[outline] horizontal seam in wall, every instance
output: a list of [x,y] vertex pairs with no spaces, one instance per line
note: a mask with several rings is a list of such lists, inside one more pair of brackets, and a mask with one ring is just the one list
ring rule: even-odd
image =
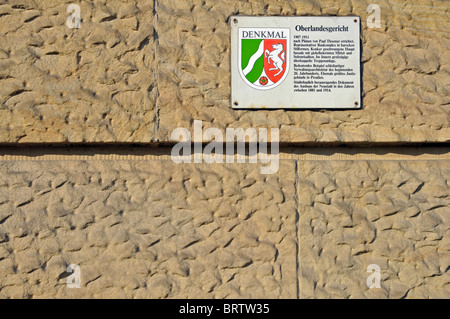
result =
[[[70,145],[66,146],[56,145],[37,145],[17,146],[0,147],[0,161],[130,161],[155,160],[168,161],[172,159],[173,146],[165,145],[156,146],[128,145]],[[287,146],[281,145],[276,149],[272,146],[269,150],[270,155],[278,155],[279,160],[314,161],[431,161],[450,160],[450,144],[435,144],[433,145],[405,146],[322,146],[299,146],[291,145]],[[248,155],[249,148],[247,144],[243,156],[243,162],[248,163],[250,159]],[[228,158],[226,145],[223,145],[222,161]],[[191,147],[191,163],[198,151]],[[238,161],[236,154],[234,163]]]
[[[279,160],[313,161],[446,161],[450,160],[450,154],[436,155],[423,155],[417,156],[397,154],[398,155],[363,155],[359,154],[351,155],[342,154],[330,155],[321,155],[311,154],[301,155],[279,154]],[[147,155],[143,156],[125,155],[95,155],[91,156],[67,155],[56,155],[28,156],[5,155],[0,157],[0,161],[84,161],[170,161],[173,159],[168,155]],[[249,157],[244,157],[245,163],[249,163]],[[227,164],[224,155],[223,160],[223,164]],[[194,163],[194,156],[191,157],[191,162]]]

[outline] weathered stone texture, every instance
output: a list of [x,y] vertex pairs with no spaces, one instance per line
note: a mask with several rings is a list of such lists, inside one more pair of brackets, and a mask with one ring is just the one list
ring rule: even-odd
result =
[[[450,63],[450,15],[449,1],[424,1],[409,3],[386,1],[376,1],[381,6],[382,20],[382,29],[367,29],[367,7],[374,1],[358,0],[243,1],[159,0],[158,5],[158,20],[157,27],[159,38],[157,49],[160,122],[157,138],[166,142],[175,127],[192,128],[192,120],[203,120],[208,127],[280,127],[280,141],[285,142],[333,142],[338,141],[353,142],[448,141],[450,137]],[[230,103],[230,35],[229,18],[233,15],[256,15],[260,16],[281,15],[356,15],[362,17],[363,110],[337,111],[232,110]]]
[[[261,176],[258,165],[175,165],[167,160],[67,161],[0,161],[0,298],[68,298],[72,297],[115,298],[428,298],[450,298],[450,245],[449,238],[450,176],[449,161],[342,161],[282,160],[278,175]],[[81,266],[82,289],[67,289],[65,269],[70,263]],[[368,277],[367,268],[372,263],[381,267],[381,289],[369,290],[366,283]]]
[[[450,298],[450,168],[449,161],[369,161],[358,161],[326,162],[310,161],[299,164],[299,203],[300,219],[299,224],[300,298]],[[367,289],[366,280],[371,275],[365,271],[371,263],[381,267],[381,289]]]
[[[263,176],[256,165],[194,165],[177,166],[170,161],[34,161],[0,162],[0,298],[12,297],[57,298],[79,297],[110,298],[297,298],[296,269],[296,248],[295,167],[293,161],[284,161],[277,175]],[[78,264],[81,268],[82,289],[67,289],[65,269],[70,264]]]
[[[16,0],[0,2],[0,143],[53,142],[150,142],[154,135],[154,98],[155,94],[154,69],[154,24],[153,1],[130,0],[96,1],[83,1],[79,2],[67,0],[47,1]],[[81,8],[81,29],[70,29],[66,24],[69,15],[66,11],[70,3],[78,3]]]
[[[213,127],[280,127],[281,142],[405,142],[440,142],[449,140],[450,40],[450,7],[447,1],[422,1],[411,3],[379,1],[382,13],[382,29],[368,29],[366,23],[368,6],[372,1],[326,0],[240,1],[160,0],[156,1],[142,0],[80,1],[82,20],[81,29],[69,29],[66,25],[68,0],[49,1],[3,0],[0,6],[0,143],[32,142],[132,142],[169,141],[171,132],[176,127],[192,127],[193,120],[202,120]],[[299,15],[359,15],[362,19],[363,109],[347,111],[232,110],[230,104],[230,34],[229,19],[230,15]],[[155,25],[158,37],[155,41]]]
[[[153,160],[80,160],[70,147],[65,155],[76,159],[49,161],[46,153],[37,160],[18,161],[0,160],[0,298],[46,297],[143,298],[360,298],[450,298],[450,241],[449,237],[450,175],[448,156],[441,160],[421,160],[427,156],[415,151],[408,155],[421,161],[392,160],[396,156],[392,149],[378,149],[377,157],[385,160],[356,160],[369,154],[350,150],[341,160],[328,149],[319,151],[327,161],[314,159],[316,149],[300,160],[305,150],[292,146],[282,161],[278,174],[262,176],[259,165],[174,165],[164,147],[137,155],[157,154]],[[202,120],[205,127],[280,128],[280,142],[380,142],[450,142],[450,6],[448,0],[381,1],[382,29],[368,29],[366,22],[369,0],[201,0],[134,0],[54,1],[0,0],[0,143],[119,142],[130,143],[169,142],[172,130],[178,127],[192,128],[193,120]],[[363,109],[331,111],[233,110],[230,105],[230,20],[231,15],[285,16],[320,15],[361,16]],[[79,264],[82,272],[82,289],[68,290],[65,269],[70,264]],[[368,265],[377,263],[382,269],[382,289],[367,289]],[[71,29],[66,26],[68,4],[81,5],[81,29]],[[431,155],[440,157],[441,149]]]

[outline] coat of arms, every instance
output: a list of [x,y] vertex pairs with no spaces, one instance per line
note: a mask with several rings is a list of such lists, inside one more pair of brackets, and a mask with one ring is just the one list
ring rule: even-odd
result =
[[239,59],[240,67],[240,74],[247,84],[252,87],[259,90],[267,90],[275,87],[282,83],[288,74],[289,66],[289,36],[290,30],[282,28],[239,28],[240,55]]

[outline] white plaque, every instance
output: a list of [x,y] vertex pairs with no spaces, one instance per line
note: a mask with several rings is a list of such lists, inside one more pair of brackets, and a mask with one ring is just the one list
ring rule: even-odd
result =
[[275,109],[353,109],[361,107],[360,34],[360,17],[256,17],[236,16],[231,18],[231,77],[232,87],[231,102],[233,108],[242,109],[266,108]]

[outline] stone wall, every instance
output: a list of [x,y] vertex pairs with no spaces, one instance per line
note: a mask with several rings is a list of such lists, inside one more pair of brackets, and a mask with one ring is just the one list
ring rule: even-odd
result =
[[[450,9],[447,1],[417,0],[410,2],[379,0],[382,16],[381,29],[367,27],[367,7],[374,1],[356,0],[239,1],[235,0],[208,1],[192,0],[35,1],[25,0],[1,0],[0,5],[0,104],[0,143],[73,142],[168,142],[173,129],[179,127],[191,128],[193,120],[201,120],[212,127],[280,127],[281,142],[444,142],[450,140],[449,113]],[[230,34],[229,17],[233,15],[356,15],[361,17],[363,109],[348,111],[257,111],[233,110],[230,106]],[[79,3],[81,10],[81,29],[71,29],[66,26],[68,15],[66,9],[69,3]]]
[[[80,155],[3,156],[0,162],[0,269],[1,297],[69,298],[78,297],[109,298],[366,298],[450,298],[449,214],[450,152],[442,155],[438,148],[420,156],[394,153],[389,157],[346,153],[345,149],[330,155],[320,153],[282,154],[278,174],[262,175],[255,164],[200,164],[176,165],[163,154],[134,156]],[[77,263],[81,269],[82,289],[67,289],[66,266]],[[367,267],[372,264],[380,265],[382,275],[381,289],[367,289]]]
[[[212,1],[188,0],[54,0],[50,1],[0,0],[0,298],[415,298],[450,298],[450,52],[450,6],[447,0],[381,1],[351,0]],[[229,17],[233,15],[356,15],[361,17],[363,109],[338,111],[234,110],[230,108],[230,34]],[[206,164],[174,164],[171,158],[171,133],[177,126],[193,130],[193,120],[202,120],[204,127],[280,128],[280,168],[275,175],[262,175],[258,164]],[[381,28],[367,28],[367,8],[372,2],[381,5]],[[66,26],[68,4],[78,4],[81,9],[81,29]],[[67,288],[67,265],[80,265],[81,289]],[[368,266],[375,264],[381,268],[381,289],[367,288]]]
[[[450,298],[449,282],[450,251],[449,242],[450,205],[449,182],[450,166],[448,161],[360,161],[324,162],[310,161],[299,165],[304,169],[299,174],[299,223],[300,271],[299,278],[301,297],[332,298]],[[365,279],[368,275],[365,269],[372,264],[380,265],[382,275],[382,289],[367,290]]]

